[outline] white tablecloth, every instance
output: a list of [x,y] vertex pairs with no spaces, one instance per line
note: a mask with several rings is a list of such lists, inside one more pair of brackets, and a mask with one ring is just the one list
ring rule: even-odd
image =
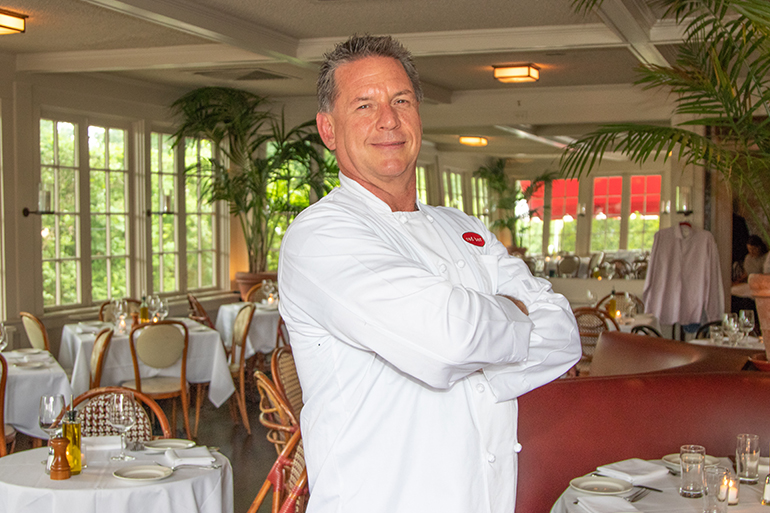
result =
[[14,352],[2,353],[8,364],[8,379],[6,384],[5,407],[5,423],[9,424],[22,433],[38,438],[47,439],[47,435],[39,428],[38,415],[40,396],[48,394],[61,394],[65,397],[65,401],[69,403],[72,392],[69,381],[63,369],[53,358],[50,354],[34,355],[34,362],[45,363],[44,367],[37,369],[25,369],[13,366],[14,362],[23,362],[24,355]]
[[[745,340],[741,341],[735,346],[731,346],[727,345],[725,337],[725,344],[718,346],[719,347],[723,347],[739,349],[754,349],[763,352],[765,349],[764,343],[759,339],[749,335]],[[711,339],[693,339],[688,342],[692,344],[714,347],[714,345]]]
[[[187,380],[191,383],[209,383],[209,399],[217,407],[221,406],[235,390],[224,350],[218,333],[196,322],[186,318],[178,318],[188,326],[189,338],[187,365]],[[90,360],[95,338],[94,333],[78,333],[79,329],[77,324],[67,325],[63,329],[59,357],[59,361],[64,368],[72,368],[72,389],[74,394],[78,395],[88,390],[90,382]],[[134,379],[134,374],[128,336],[115,334],[112,339],[108,353],[104,363],[101,386],[116,386],[125,381]],[[140,363],[141,376],[180,376],[181,362],[166,369],[153,369]]]
[[[253,356],[256,352],[269,353],[275,348],[276,336],[280,315],[277,309],[267,310],[259,304],[253,317],[246,343],[246,358]],[[216,327],[227,347],[231,346],[233,326],[237,314],[246,303],[241,302],[222,305],[219,309],[216,322]]]
[[142,453],[130,453],[138,458],[130,462],[112,462],[107,459],[111,453],[104,451],[89,456],[88,466],[82,473],[67,480],[53,481],[45,473],[41,461],[45,459],[47,447],[12,454],[0,459],[0,511],[18,513],[135,513],[139,512],[190,513],[233,513],[233,488],[232,469],[227,458],[217,453],[212,453],[222,468],[216,470],[180,469],[165,479],[151,482],[132,482],[118,479],[112,475],[116,469],[133,465],[152,464],[156,461],[166,465],[163,454],[149,455]]
[[[702,498],[689,499],[680,496],[678,492],[680,477],[667,474],[662,477],[644,482],[645,485],[662,490],[662,492],[650,492],[647,496],[632,505],[641,512],[658,513],[701,513],[703,509],[703,502]],[[760,504],[761,495],[764,484],[764,476],[760,474],[760,483],[753,485],[741,484],[740,489],[739,504],[728,508],[729,513],[766,513],[768,509]],[[557,501],[551,509],[551,513],[585,513],[584,509],[574,502],[578,498],[589,494],[568,488]],[[719,465],[729,467],[731,462],[723,458]],[[653,462],[663,465],[662,460],[653,460]],[[623,495],[629,495],[634,492],[629,492]]]

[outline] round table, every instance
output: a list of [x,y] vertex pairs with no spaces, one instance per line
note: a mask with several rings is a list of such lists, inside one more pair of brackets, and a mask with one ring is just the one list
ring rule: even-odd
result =
[[136,460],[128,462],[113,462],[108,459],[114,453],[106,451],[93,451],[88,454],[88,467],[78,475],[66,480],[54,481],[45,473],[45,466],[40,462],[46,458],[48,448],[40,448],[16,453],[0,458],[0,511],[19,513],[37,513],[41,512],[62,513],[133,513],[145,511],[155,511],[187,513],[233,513],[233,490],[232,469],[227,458],[217,453],[212,453],[221,468],[214,470],[187,468],[177,470],[169,477],[156,481],[127,481],[113,477],[113,472],[122,467],[134,465],[151,465],[157,461],[164,465],[165,455],[134,452]]

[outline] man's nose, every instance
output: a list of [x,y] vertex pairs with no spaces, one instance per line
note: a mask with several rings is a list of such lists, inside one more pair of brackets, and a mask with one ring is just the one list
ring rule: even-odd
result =
[[392,106],[388,104],[383,107],[380,112],[380,116],[378,122],[378,127],[387,130],[391,130],[400,127],[400,121],[398,115],[396,111]]

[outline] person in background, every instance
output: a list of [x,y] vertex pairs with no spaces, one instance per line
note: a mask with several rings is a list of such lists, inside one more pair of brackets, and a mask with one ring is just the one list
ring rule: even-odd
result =
[[582,355],[576,321],[565,298],[552,292],[549,282],[533,277],[522,260],[511,256],[482,222],[455,209],[424,205],[417,199],[415,170],[421,145],[422,124],[419,110],[423,95],[410,53],[392,37],[354,36],[326,55],[318,81],[318,131],[327,147],[335,153],[340,169],[340,187],[301,213],[288,229],[282,243],[279,265],[280,311],[288,329],[305,401],[300,419],[310,488],[309,513],[386,513],[420,511],[451,513],[510,513],[514,511],[517,467],[517,397],[564,374]]
[[770,268],[764,269],[768,265],[768,248],[764,241],[757,235],[751,235],[748,239],[746,245],[747,253],[743,260],[741,270],[733,279],[734,283],[742,283],[747,281],[749,274],[758,274],[770,272]]

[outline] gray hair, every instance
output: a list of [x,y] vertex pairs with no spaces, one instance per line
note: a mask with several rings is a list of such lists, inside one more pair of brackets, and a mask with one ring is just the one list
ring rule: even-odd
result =
[[335,70],[342,65],[368,57],[390,57],[400,62],[412,84],[417,101],[422,102],[423,96],[418,73],[412,59],[412,55],[401,43],[389,36],[354,35],[344,42],[338,43],[330,53],[325,54],[317,82],[318,112],[330,112],[339,94],[336,87],[335,78]]

